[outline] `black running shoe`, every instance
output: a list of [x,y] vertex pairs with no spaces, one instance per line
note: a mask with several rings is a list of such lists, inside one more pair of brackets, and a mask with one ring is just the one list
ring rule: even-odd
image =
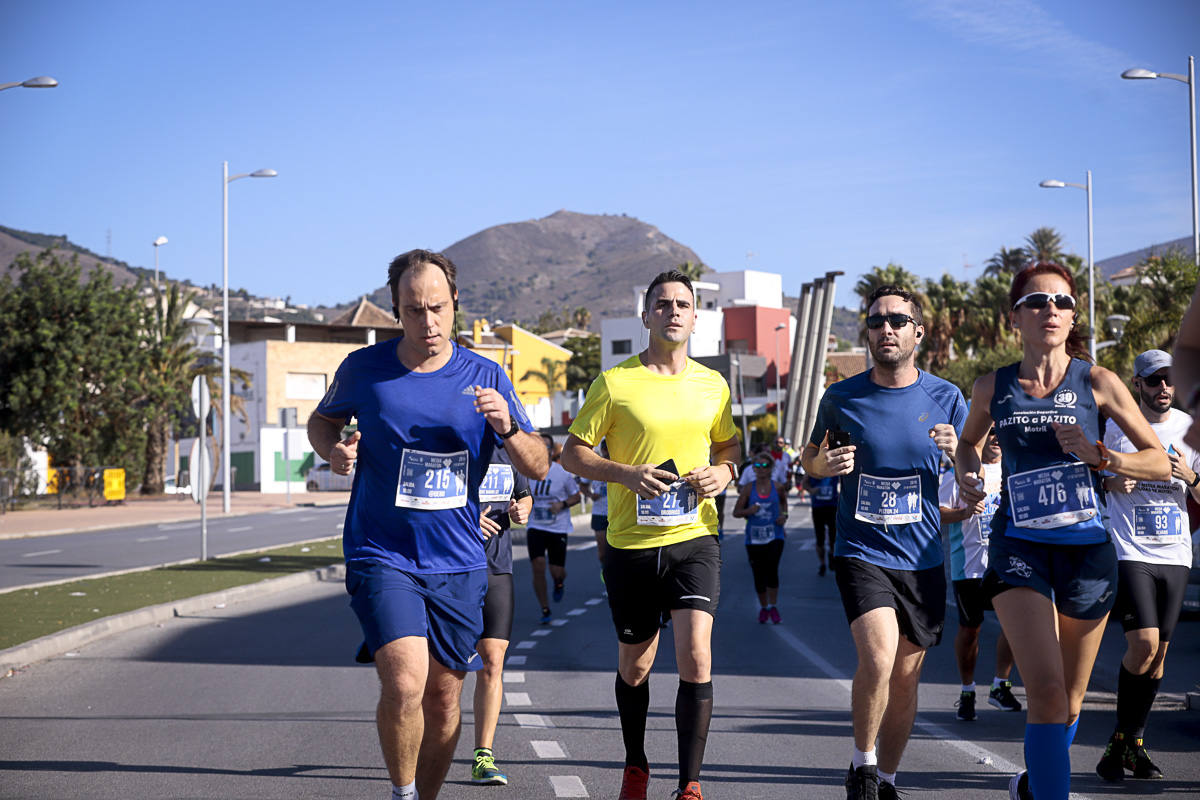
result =
[[897,788],[891,783],[881,780],[879,783],[879,789],[878,794],[879,800],[897,800],[901,796]]
[[878,774],[876,765],[864,765],[856,769],[851,764],[845,782],[847,800],[879,800],[880,795]]
[[1142,739],[1137,738],[1132,746],[1126,746],[1124,756],[1124,768],[1131,771],[1134,779],[1148,779],[1155,780],[1164,778],[1160,768],[1151,761],[1145,748]]
[[1009,784],[1010,800],[1033,800],[1033,796],[1029,786],[1028,774],[1026,770],[1022,770],[1011,778]]
[[1102,757],[1096,766],[1095,770],[1098,775],[1106,781],[1114,783],[1122,782],[1124,778],[1124,767],[1127,751],[1125,739],[1123,733],[1114,733],[1108,742]]
[[1012,685],[1011,681],[1003,681],[999,686],[992,688],[989,692],[988,703],[994,707],[1003,711],[1014,712],[1021,712],[1022,706],[1012,693],[1011,689]]
[[976,695],[974,691],[969,691],[963,690],[960,695],[960,698],[957,704],[958,709],[956,715],[957,719],[963,721],[972,721],[976,719]]

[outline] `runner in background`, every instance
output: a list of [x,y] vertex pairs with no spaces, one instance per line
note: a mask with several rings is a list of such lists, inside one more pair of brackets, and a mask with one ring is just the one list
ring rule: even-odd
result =
[[782,619],[777,607],[779,584],[779,566],[785,543],[785,526],[788,516],[786,501],[771,480],[771,472],[774,465],[770,453],[764,450],[758,453],[752,463],[756,480],[741,489],[732,515],[746,520],[745,539],[747,554],[752,571],[755,589],[759,602],[758,622],[779,624]]
[[[962,684],[956,712],[957,719],[968,722],[976,719],[976,688],[974,676],[978,658],[980,633],[985,611],[992,610],[991,601],[984,595],[982,586],[987,564],[987,550],[992,519],[999,505],[1001,473],[1001,452],[994,428],[985,442],[983,454],[984,487],[987,493],[984,510],[976,514],[960,500],[953,466],[943,472],[939,498],[943,530],[950,545],[951,577],[957,608],[959,625],[954,644],[956,660]],[[1002,630],[997,639],[995,672],[988,698],[989,704],[1003,711],[1021,711],[1021,703],[1012,695],[1010,675],[1013,664],[1012,652]]]
[[581,493],[575,477],[565,470],[559,461],[560,449],[549,434],[541,434],[551,460],[550,469],[545,478],[532,483],[533,508],[526,534],[535,594],[541,610],[541,624],[548,624],[552,616],[547,595],[546,568],[548,562],[553,585],[553,602],[562,602],[565,590],[567,539],[573,529],[570,508],[581,503]]
[[831,561],[836,539],[836,522],[838,502],[838,491],[839,479],[835,477],[815,478],[805,475],[802,480],[802,488],[811,496],[811,514],[815,537],[815,549],[819,564],[818,569],[818,576],[825,576],[827,569],[827,549]]
[[506,450],[497,447],[479,489],[481,509],[480,530],[485,539],[488,567],[488,586],[483,607],[483,629],[475,648],[484,664],[476,676],[473,702],[475,737],[471,782],[478,785],[506,785],[509,779],[495,764],[493,742],[503,698],[503,664],[511,636],[515,600],[510,522],[523,525],[527,520],[533,503],[527,478],[512,468]]
[[[1113,534],[1118,560],[1118,588],[1115,612],[1124,630],[1127,647],[1119,669],[1116,728],[1095,771],[1108,782],[1123,781],[1126,770],[1136,779],[1161,779],[1163,771],[1151,761],[1144,746],[1145,725],[1164,673],[1165,656],[1181,610],[1192,559],[1192,546],[1186,504],[1188,494],[1200,501],[1200,455],[1184,441],[1193,421],[1189,415],[1172,407],[1176,392],[1171,380],[1172,356],[1161,350],[1148,350],[1135,358],[1132,384],[1141,412],[1168,453],[1172,469],[1171,481],[1136,481],[1116,475],[1105,478]],[[1118,425],[1107,426],[1104,443],[1110,452],[1131,452],[1133,444]]]

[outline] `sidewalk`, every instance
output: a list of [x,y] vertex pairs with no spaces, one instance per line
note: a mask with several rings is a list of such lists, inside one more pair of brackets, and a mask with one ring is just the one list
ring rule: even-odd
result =
[[[200,506],[187,495],[159,497],[129,497],[122,504],[66,509],[45,509],[10,511],[0,516],[0,540],[84,532],[118,527],[200,520]],[[209,495],[207,506],[208,520],[212,520],[276,510],[291,507],[345,505],[349,501],[350,492],[323,492],[315,493],[293,492],[290,506],[284,494],[262,494],[255,492],[233,492],[231,496],[231,512],[226,516],[222,511],[222,498],[219,491]]]

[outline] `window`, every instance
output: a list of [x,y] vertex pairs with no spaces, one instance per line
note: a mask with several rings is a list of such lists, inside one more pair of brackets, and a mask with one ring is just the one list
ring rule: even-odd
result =
[[632,340],[625,339],[627,340],[613,340],[612,345],[612,354],[630,354],[632,351]]
[[322,400],[326,390],[326,376],[322,373],[295,373],[289,372],[286,376],[286,385],[285,394],[288,399],[307,400]]

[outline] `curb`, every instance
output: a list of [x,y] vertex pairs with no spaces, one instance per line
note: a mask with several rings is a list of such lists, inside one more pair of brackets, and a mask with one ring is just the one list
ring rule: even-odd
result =
[[33,664],[51,659],[115,634],[208,609],[217,604],[233,604],[314,583],[344,580],[346,567],[339,564],[240,586],[148,607],[107,617],[52,634],[0,651],[0,677],[12,677],[17,671]]

